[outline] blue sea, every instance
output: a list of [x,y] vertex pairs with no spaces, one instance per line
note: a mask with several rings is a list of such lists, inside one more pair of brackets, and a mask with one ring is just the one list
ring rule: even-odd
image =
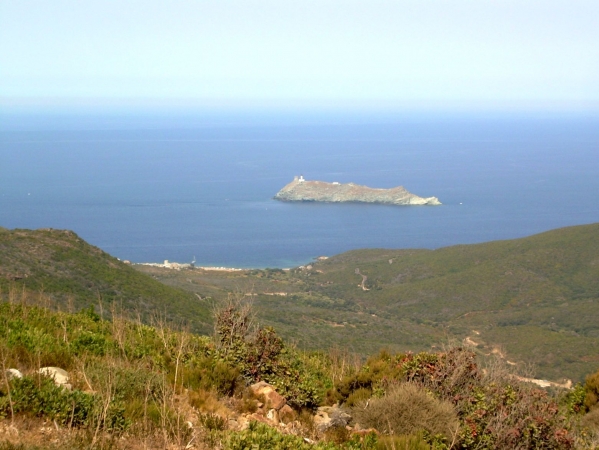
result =
[[[0,127],[0,227],[69,229],[114,256],[136,262],[193,261],[202,266],[255,267],[294,267],[318,257],[361,248],[430,248],[521,237],[564,226],[599,222],[599,119],[598,115],[518,114],[399,114],[345,115],[325,114],[238,116],[200,114],[126,115],[3,115]],[[283,203],[272,200],[277,191],[299,174],[310,180],[349,182],[383,188],[402,185],[415,195],[439,197],[442,207],[407,207],[355,204]]]

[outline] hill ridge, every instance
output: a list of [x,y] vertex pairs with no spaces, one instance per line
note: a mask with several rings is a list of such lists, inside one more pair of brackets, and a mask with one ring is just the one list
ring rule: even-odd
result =
[[208,306],[197,301],[197,297],[185,291],[167,286],[135,269],[85,241],[72,231],[44,228],[36,230],[17,229],[0,231],[0,291],[7,292],[13,288],[26,289],[30,294],[41,293],[59,304],[71,303],[74,308],[81,309],[103,302],[106,306],[116,301],[125,309],[138,312],[146,321],[158,314],[173,322],[185,322],[195,331],[210,331],[210,314]]

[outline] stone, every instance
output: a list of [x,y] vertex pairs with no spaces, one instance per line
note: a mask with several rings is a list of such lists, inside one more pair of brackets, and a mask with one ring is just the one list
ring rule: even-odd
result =
[[280,410],[286,403],[286,399],[277,392],[273,386],[263,381],[261,381],[250,386],[251,391],[257,396],[263,396],[265,401],[265,405],[267,409],[271,409]]
[[65,389],[71,390],[72,388],[71,384],[69,384],[69,376],[68,372],[63,369],[56,367],[46,367],[39,369],[38,373],[48,377],[52,378],[54,382],[57,386],[61,386],[67,388]]
[[330,427],[330,417],[325,413],[321,413],[317,412],[314,416],[313,419],[314,425],[316,429],[320,432],[323,432]]
[[297,416],[296,412],[288,405],[284,405],[279,411],[279,418],[281,422],[286,423],[284,424],[290,423],[296,420]]
[[249,416],[249,418],[250,420],[260,422],[268,425],[271,426],[273,425],[272,421],[271,421],[265,417],[261,414],[257,413],[254,413]]
[[270,409],[267,413],[266,418],[275,424],[279,424],[280,420],[279,419],[279,415],[277,410],[275,409]]
[[319,432],[323,432],[332,427],[346,427],[351,422],[352,418],[348,413],[337,405],[330,407],[320,407],[318,408],[314,417],[314,423],[316,428]]
[[18,369],[10,368],[6,370],[6,375],[8,379],[17,378],[23,378],[23,375]]
[[241,415],[235,418],[229,418],[228,421],[228,429],[230,429],[236,431],[242,431],[248,428],[249,424],[249,419],[245,416]]

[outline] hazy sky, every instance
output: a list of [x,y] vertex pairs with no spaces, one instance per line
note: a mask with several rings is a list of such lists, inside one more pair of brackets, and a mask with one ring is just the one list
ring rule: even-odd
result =
[[0,0],[0,96],[3,104],[81,102],[170,102],[206,104],[283,104],[348,105],[364,103],[406,106],[423,105],[563,105],[579,109],[599,106],[599,0],[187,0]]

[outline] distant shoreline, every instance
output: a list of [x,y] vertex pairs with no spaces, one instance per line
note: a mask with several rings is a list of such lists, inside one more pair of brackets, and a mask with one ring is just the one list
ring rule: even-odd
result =
[[188,269],[197,269],[209,271],[217,271],[236,272],[240,271],[255,270],[250,268],[219,267],[211,266],[196,266],[192,264],[188,263],[183,263],[171,262],[165,259],[164,263],[132,263],[128,261],[122,261],[128,264],[135,265],[139,265],[155,267],[164,268],[175,270]]

